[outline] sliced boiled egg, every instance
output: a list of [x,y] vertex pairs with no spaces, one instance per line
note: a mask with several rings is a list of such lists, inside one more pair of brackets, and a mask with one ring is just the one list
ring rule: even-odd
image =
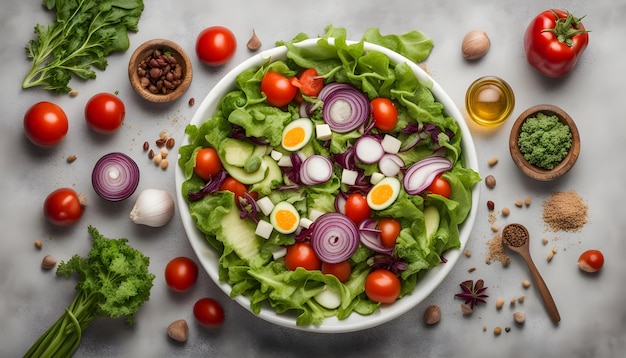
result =
[[286,126],[285,127],[282,134],[282,139],[281,143],[284,149],[288,151],[296,151],[304,147],[309,142],[313,135],[314,129],[312,121],[307,118],[300,118],[293,121]]
[[270,214],[270,221],[273,227],[279,232],[284,234],[288,234],[292,233],[296,231],[299,225],[300,221],[300,216],[298,212],[294,206],[290,202],[283,201],[276,204]]
[[399,195],[401,188],[401,182],[395,177],[385,177],[372,187],[368,193],[366,198],[367,202],[371,209],[376,210],[382,210],[393,204]]

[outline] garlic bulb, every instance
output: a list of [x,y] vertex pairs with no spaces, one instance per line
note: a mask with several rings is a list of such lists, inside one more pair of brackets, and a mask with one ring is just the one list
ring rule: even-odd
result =
[[130,213],[129,217],[134,223],[154,227],[160,227],[165,225],[173,217],[174,211],[174,200],[168,192],[156,189],[145,189],[139,195],[133,208]]
[[484,31],[476,30],[470,32],[466,34],[462,42],[462,49],[463,57],[468,60],[476,60],[484,56],[488,52],[490,45],[490,39]]

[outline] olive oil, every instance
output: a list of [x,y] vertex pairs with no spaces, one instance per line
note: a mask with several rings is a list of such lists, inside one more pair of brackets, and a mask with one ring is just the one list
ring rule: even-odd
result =
[[478,79],[471,84],[467,91],[465,101],[467,111],[471,119],[482,126],[491,127],[498,126],[505,122],[513,110],[515,102],[513,91],[506,81],[494,76],[486,76]]

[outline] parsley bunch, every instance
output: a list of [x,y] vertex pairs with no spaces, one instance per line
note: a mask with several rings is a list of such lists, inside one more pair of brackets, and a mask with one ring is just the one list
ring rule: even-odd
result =
[[90,226],[89,231],[93,239],[92,247],[86,258],[76,255],[66,262],[61,262],[57,269],[57,274],[69,277],[75,272],[81,277],[76,287],[77,293],[73,301],[63,314],[33,345],[23,357],[69,357],[77,350],[83,331],[96,317],[106,317],[117,318],[125,315],[128,324],[134,323],[134,314],[149,297],[155,275],[148,271],[149,259],[141,252],[127,244],[128,239],[106,239],[94,227]]
[[107,67],[106,56],[115,51],[125,51],[130,45],[127,31],[137,32],[139,18],[144,8],[143,0],[43,0],[43,5],[49,10],[55,10],[56,18],[52,24],[45,26],[37,23],[34,30],[37,38],[30,41],[26,49],[28,59],[34,63],[22,84],[22,88],[40,87],[44,89],[67,94],[71,89],[68,85],[73,75],[83,79],[92,79],[97,76],[92,67],[103,70]]

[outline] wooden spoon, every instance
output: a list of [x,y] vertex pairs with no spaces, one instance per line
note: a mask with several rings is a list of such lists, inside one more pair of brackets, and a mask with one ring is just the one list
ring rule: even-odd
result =
[[529,246],[529,234],[527,229],[521,224],[510,224],[505,226],[502,232],[502,242],[510,250],[519,254],[525,261],[529,269],[535,283],[543,300],[549,315],[554,324],[558,324],[560,320],[560,316],[557,307],[547,286],[534,263],[530,255]]

